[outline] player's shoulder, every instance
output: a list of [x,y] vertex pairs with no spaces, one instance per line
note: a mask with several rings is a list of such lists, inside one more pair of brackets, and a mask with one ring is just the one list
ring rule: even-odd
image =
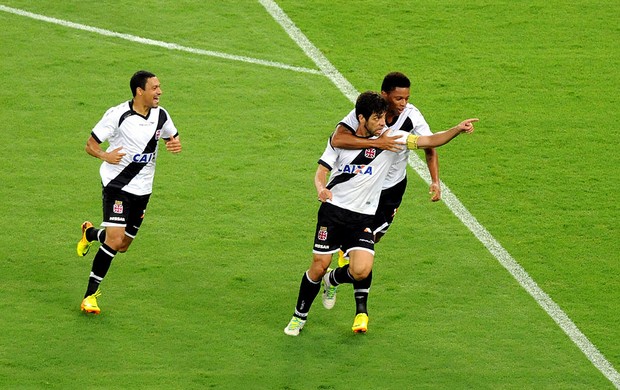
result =
[[388,135],[391,136],[400,136],[401,138],[406,140],[406,138],[411,134],[408,132],[403,130],[397,129],[391,129],[387,130],[389,131]]
[[410,103],[407,103],[407,104],[404,111],[405,111],[406,115],[411,116],[409,117],[416,116],[422,116],[422,114],[420,110],[417,107]]
[[106,111],[105,116],[120,116],[124,113],[131,110],[131,109],[130,105],[128,101],[125,101],[115,106],[111,107]]
[[355,109],[354,109],[346,115],[337,125],[342,126],[351,132],[354,133],[359,125],[359,122],[355,113]]
[[168,115],[169,115],[168,111],[162,106],[158,106],[157,109],[167,114]]

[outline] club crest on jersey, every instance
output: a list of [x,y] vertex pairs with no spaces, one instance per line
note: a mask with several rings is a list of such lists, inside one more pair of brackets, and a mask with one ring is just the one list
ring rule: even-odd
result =
[[372,175],[372,166],[366,165],[349,164],[344,166],[341,170],[343,173],[354,174],[367,174]]
[[155,139],[158,140],[160,139],[161,135],[161,130],[156,130],[155,135]]
[[364,153],[366,158],[374,159],[376,155],[376,149],[374,148],[367,148],[369,149],[365,149]]
[[118,199],[113,206],[113,212],[117,214],[122,214],[123,212],[123,205],[122,201],[118,201]]
[[317,237],[319,240],[323,241],[327,240],[328,233],[326,227],[320,227]]

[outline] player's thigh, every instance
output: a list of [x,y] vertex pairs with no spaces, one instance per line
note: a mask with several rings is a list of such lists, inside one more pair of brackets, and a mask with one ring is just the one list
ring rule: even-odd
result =
[[338,219],[340,210],[327,203],[323,203],[320,207],[318,213],[314,239],[313,254],[332,254],[337,252],[341,247],[345,226],[340,223]]
[[150,195],[137,196],[133,195],[135,196],[130,196],[130,201],[126,225],[125,229],[125,233],[129,242],[135,238],[143,222],[146,212],[147,207],[150,199]]
[[394,219],[402,201],[403,196],[406,189],[407,180],[405,179],[391,188],[382,191],[378,207],[374,219],[372,228],[375,233],[380,232],[385,233],[393,222]]

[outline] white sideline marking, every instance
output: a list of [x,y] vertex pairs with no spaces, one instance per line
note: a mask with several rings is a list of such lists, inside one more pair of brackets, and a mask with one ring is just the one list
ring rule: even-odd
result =
[[180,45],[141,37],[112,31],[58,19],[22,10],[0,5],[0,11],[2,11],[62,26],[126,40],[147,45],[162,47],[171,50],[177,50],[202,55],[266,66],[312,74],[323,75],[322,71],[301,67],[293,66],[277,62],[263,60],[249,57],[234,55],[212,51],[193,48]]
[[[603,375],[609,379],[616,387],[620,389],[620,375],[609,362],[578,328],[566,314],[537,284],[529,275],[489,232],[485,229],[457,198],[444,183],[441,183],[443,201],[448,207],[489,251],[506,269],[560,327]],[[308,39],[273,0],[258,0],[284,29],[287,33],[317,65],[325,74],[342,92],[353,104],[359,93],[348,81]],[[430,185],[431,180],[426,166],[416,153],[410,153],[409,163],[418,174]]]
[[[1,5],[0,10],[6,12],[72,28],[123,39],[134,42],[202,55],[307,73],[327,76],[349,100],[353,103],[359,93],[352,85],[307,38],[295,25],[274,1],[268,0],[258,0],[314,63],[319,67],[320,71],[312,69],[275,62],[188,47],[176,44],[139,37],[62,20]],[[462,204],[442,181],[442,195],[444,202],[449,208],[536,301],[570,338],[601,373],[620,389],[620,375],[600,352],[577,327],[555,302],[543,291],[529,275],[475,218]],[[415,153],[411,153],[409,161],[413,169],[430,185],[430,177],[423,162]]]

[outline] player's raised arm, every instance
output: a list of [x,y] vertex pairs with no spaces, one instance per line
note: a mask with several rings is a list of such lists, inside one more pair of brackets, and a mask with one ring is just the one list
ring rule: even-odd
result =
[[470,133],[474,131],[474,127],[473,123],[480,120],[477,118],[472,118],[461,122],[456,126],[448,130],[436,133],[432,135],[423,136],[409,135],[407,139],[407,145],[408,149],[422,149],[438,147],[443,145],[449,142],[461,133]]
[[331,138],[332,146],[342,149],[354,149],[375,148],[397,152],[403,149],[405,144],[404,142],[398,141],[399,136],[389,136],[385,131],[380,137],[373,139],[360,137],[355,135],[340,123],[337,127]]

